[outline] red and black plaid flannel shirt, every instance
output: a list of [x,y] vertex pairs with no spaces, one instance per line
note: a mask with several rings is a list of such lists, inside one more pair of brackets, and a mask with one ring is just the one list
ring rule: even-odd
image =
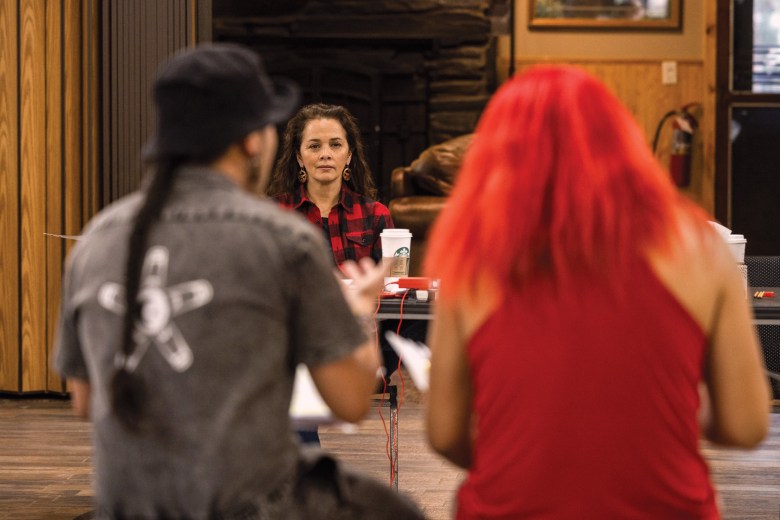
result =
[[377,263],[381,261],[382,253],[380,235],[383,229],[394,227],[388,208],[380,203],[366,198],[349,189],[346,185],[342,185],[341,199],[331,210],[327,218],[327,233],[323,228],[322,217],[318,208],[306,195],[303,185],[295,195],[286,194],[275,197],[281,206],[295,210],[305,216],[308,220],[322,229],[333,253],[334,260],[337,266],[347,260],[358,260],[369,255]]

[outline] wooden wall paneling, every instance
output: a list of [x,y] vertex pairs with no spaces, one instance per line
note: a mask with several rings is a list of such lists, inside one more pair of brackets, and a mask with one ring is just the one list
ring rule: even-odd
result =
[[107,33],[111,39],[111,46],[116,49],[116,54],[110,65],[111,70],[116,70],[115,79],[110,86],[110,93],[112,104],[111,112],[114,119],[114,127],[116,139],[116,144],[111,149],[117,160],[113,169],[107,172],[114,180],[114,188],[111,194],[111,199],[103,202],[107,203],[119,197],[119,193],[124,193],[126,189],[125,184],[126,177],[120,174],[125,161],[120,151],[127,148],[127,127],[125,103],[127,99],[125,91],[118,92],[127,81],[126,62],[120,60],[120,56],[125,56],[127,52],[124,44],[125,40],[122,33],[126,24],[119,22],[128,19],[128,3],[121,4],[113,0],[111,1],[112,9],[115,13],[112,26]]
[[191,8],[194,26],[193,31],[192,42],[205,42],[212,41],[213,37],[212,28],[213,18],[212,20],[213,4],[212,0],[192,0]]
[[18,1],[0,1],[0,276],[0,391],[19,392],[19,355],[19,322],[17,313],[19,302],[19,260],[18,193],[18,94],[17,27]]
[[[48,233],[63,234],[63,180],[63,145],[62,134],[63,130],[62,47],[62,6],[60,2],[48,1],[45,6],[45,15],[46,117],[45,191],[46,209],[45,229]],[[47,370],[46,390],[63,391],[62,382],[55,370],[51,369],[51,354],[59,305],[63,254],[63,238],[47,236],[45,240],[46,252],[46,324]]]
[[[138,7],[144,0],[130,3],[128,16],[125,20],[124,38],[127,50],[125,69],[126,73],[125,94],[129,106],[135,108],[128,110],[126,115],[127,133],[127,144],[124,150],[125,155],[124,176],[129,181],[136,178],[139,165],[135,159],[139,149],[138,142],[138,136],[140,132],[138,125],[141,119],[141,106],[139,100],[139,94],[137,82],[141,79],[138,74],[137,67],[139,59],[138,55],[140,50],[136,37],[140,28],[139,21]],[[128,182],[125,186],[125,191],[123,195],[132,191],[137,187],[134,182]]]
[[707,1],[705,5],[705,40],[704,49],[705,53],[703,74],[704,80],[704,109],[701,122],[701,130],[704,162],[702,172],[702,197],[705,208],[713,214],[715,213],[715,197],[716,117],[717,101],[716,96],[717,86],[717,6],[715,1]]
[[112,47],[116,48],[116,58],[110,63],[111,70],[116,69],[116,79],[111,85],[112,112],[115,119],[115,128],[117,139],[116,148],[112,148],[112,152],[116,155],[117,159],[114,169],[106,173],[111,175],[115,182],[115,188],[112,192],[110,200],[114,200],[126,191],[126,176],[121,174],[125,159],[121,152],[128,147],[127,138],[127,131],[128,125],[126,120],[127,114],[125,107],[127,96],[125,92],[120,90],[127,80],[126,67],[126,61],[119,59],[127,54],[125,43],[124,30],[127,24],[119,22],[128,20],[129,3],[119,4],[116,0],[112,0],[112,10],[117,11],[117,15],[113,21],[111,29],[107,31],[110,36]]
[[85,108],[83,112],[83,136],[84,144],[83,151],[85,163],[84,196],[88,203],[86,207],[82,225],[97,212],[101,205],[99,168],[101,155],[100,139],[101,131],[100,108],[101,104],[100,80],[102,71],[100,65],[100,0],[84,0],[84,24],[85,30],[82,45],[82,52],[87,62],[85,67],[83,101]]
[[107,204],[135,190],[140,186],[144,168],[141,158],[142,147],[154,131],[155,118],[150,90],[160,63],[177,50],[194,43],[196,21],[196,4],[191,0],[141,0],[130,2],[107,0],[101,4],[103,11],[102,43],[104,51],[101,58],[104,70],[102,87],[103,103],[102,126],[103,180],[102,203]]
[[[80,72],[82,68],[81,41],[81,0],[64,0],[63,17],[63,90],[64,130],[63,139],[65,186],[63,196],[65,235],[79,235],[83,220],[83,194],[82,171],[83,173],[81,124],[82,118],[82,76]],[[65,242],[66,251],[72,247],[73,242]]]
[[133,13],[133,23],[136,29],[130,40],[132,48],[139,50],[131,53],[131,74],[134,81],[127,85],[132,97],[133,106],[138,108],[132,112],[133,116],[131,126],[132,127],[130,146],[127,151],[129,161],[128,178],[132,178],[133,182],[128,187],[129,192],[137,189],[143,177],[143,167],[141,158],[141,149],[147,137],[144,133],[145,122],[150,118],[149,107],[143,104],[143,91],[150,87],[145,82],[144,65],[149,59],[151,52],[149,40],[140,40],[136,37],[141,34],[148,22],[145,18],[146,14],[145,7],[149,0],[144,0],[138,4],[137,8]]
[[141,79],[138,74],[137,66],[141,49],[136,38],[139,28],[138,8],[139,2],[133,2],[129,7],[127,16],[125,20],[123,37],[126,53],[126,61],[124,65],[126,81],[124,85],[124,91],[121,95],[126,101],[127,111],[125,115],[126,130],[126,144],[123,150],[124,156],[123,175],[126,180],[123,196],[137,189],[139,182],[139,172],[140,164],[137,158],[139,151],[139,141],[138,136],[140,132],[139,125],[143,108],[140,104],[138,83]]
[[46,201],[44,195],[46,191],[45,159],[46,155],[46,125],[45,114],[46,92],[45,73],[44,0],[21,0],[19,13],[20,21],[20,87],[21,143],[20,165],[21,169],[20,202],[21,237],[21,285],[22,301],[21,310],[22,391],[41,391],[46,389],[46,259],[45,236]]
[[[143,59],[137,56],[137,72],[139,79],[138,102],[140,107],[148,107],[152,106],[153,100],[150,92],[151,86],[151,79],[155,69],[156,64],[153,60]],[[154,42],[157,36],[152,33],[153,26],[150,22],[155,11],[156,3],[146,0],[140,5],[141,9],[138,17],[140,24],[138,33],[140,40],[150,49],[150,53],[154,51],[156,46]],[[147,137],[151,135],[153,131],[153,117],[139,117],[138,136],[138,145],[139,155]],[[139,162],[139,168],[142,168],[142,162]]]
[[[689,103],[700,103],[703,107],[702,113],[711,114],[714,110],[714,106],[706,105],[704,74],[704,62],[697,60],[678,61],[678,82],[673,85],[663,85],[661,81],[661,60],[560,60],[559,62],[577,65],[589,71],[602,80],[624,103],[630,110],[645,133],[648,144],[651,144],[656,128],[664,114],[670,110],[678,109]],[[710,164],[703,159],[704,154],[702,137],[713,132],[708,119],[703,119],[704,124],[694,143],[694,159],[690,186],[683,191],[691,198],[707,210],[712,211],[712,203],[707,194],[706,179],[711,173],[706,171]],[[667,121],[660,136],[657,156],[662,165],[668,168],[671,133],[671,121]],[[517,66],[519,71],[534,65],[551,62],[543,59],[522,59]]]
[[102,94],[101,111],[103,116],[102,123],[102,133],[101,144],[104,151],[102,163],[102,204],[112,200],[115,188],[115,177],[112,173],[116,171],[118,159],[117,154],[113,152],[117,146],[117,119],[113,97],[112,86],[117,83],[118,67],[109,65],[116,62],[118,52],[110,36],[110,28],[116,24],[116,10],[114,4],[109,2],[104,5],[101,15],[102,20],[101,55],[102,73],[101,90]]
[[[102,205],[138,187],[141,177],[140,148],[154,127],[149,88],[160,61],[174,51],[196,41],[198,21],[195,17],[199,5],[210,5],[209,0],[140,0],[134,3],[115,0],[0,0],[0,172],[0,324],[0,391],[17,392],[62,391],[62,382],[49,367],[58,311],[63,257],[74,243],[44,236],[46,232],[77,236],[84,224]],[[104,149],[108,150],[106,163],[102,162]]]
[[99,205],[99,188],[95,170],[94,157],[100,152],[95,139],[99,134],[99,127],[97,123],[97,108],[99,100],[97,85],[99,71],[97,54],[98,50],[98,36],[97,4],[95,0],[83,0],[79,3],[81,11],[80,30],[80,42],[74,42],[74,52],[78,52],[80,57],[81,86],[80,95],[78,101],[81,108],[79,123],[81,149],[79,151],[82,163],[79,180],[81,188],[81,227],[97,212]]
[[[78,235],[87,219],[97,210],[99,194],[95,184],[96,156],[100,153],[96,140],[98,133],[98,108],[96,104],[98,88],[97,52],[98,12],[96,0],[64,0],[46,3],[47,49],[47,86],[49,106],[47,113],[47,138],[49,150],[58,150],[54,157],[47,156],[48,166],[47,198],[49,211],[46,224],[59,227],[58,234]],[[48,242],[50,248],[47,263],[48,290],[47,294],[48,366],[51,367],[54,334],[58,317],[61,277],[65,255],[76,242],[52,238]],[[55,371],[49,370],[47,391],[62,392],[66,389]]]
[[175,4],[177,0],[167,0],[169,7],[170,11],[169,22],[170,26],[169,30],[172,38],[172,44],[175,44],[175,42],[180,40],[180,29],[179,24],[177,19],[178,11]]

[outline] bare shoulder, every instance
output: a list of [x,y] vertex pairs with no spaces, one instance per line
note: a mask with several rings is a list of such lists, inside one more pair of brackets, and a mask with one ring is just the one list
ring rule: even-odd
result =
[[482,279],[477,283],[475,292],[468,298],[461,298],[453,311],[454,316],[457,320],[462,336],[467,340],[476,332],[495,310],[500,302],[501,296],[501,292],[495,287],[495,283],[483,276]]
[[679,234],[673,238],[671,246],[668,250],[651,250],[647,252],[649,263],[660,280],[667,288],[689,312],[705,331],[711,331],[714,306],[722,293],[736,284],[735,278],[740,276],[734,259],[725,242],[711,227],[682,213],[678,219]]

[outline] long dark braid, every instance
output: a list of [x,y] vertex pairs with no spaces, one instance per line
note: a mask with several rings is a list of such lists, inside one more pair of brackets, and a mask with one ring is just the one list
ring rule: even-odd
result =
[[[135,325],[141,314],[141,306],[138,301],[143,263],[148,243],[149,231],[158,219],[171,193],[178,170],[185,161],[183,157],[169,157],[157,161],[155,174],[150,184],[143,204],[135,218],[129,238],[125,277],[126,308],[121,339],[121,352],[125,361],[129,358],[135,348],[134,333]],[[143,411],[147,395],[142,380],[126,369],[126,363],[122,363],[116,370],[111,380],[111,397],[112,407],[119,420],[130,430],[139,431],[146,427]]]

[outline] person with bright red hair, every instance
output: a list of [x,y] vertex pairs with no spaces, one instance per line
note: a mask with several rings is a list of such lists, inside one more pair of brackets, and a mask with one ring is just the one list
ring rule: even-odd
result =
[[678,193],[649,149],[643,133],[622,103],[598,80],[582,70],[562,65],[534,68],[505,82],[484,110],[447,206],[433,228],[426,260],[427,275],[442,279],[429,341],[432,352],[427,427],[432,448],[469,472],[457,495],[457,518],[719,518],[717,502],[706,463],[698,449],[700,436],[725,445],[754,448],[767,434],[769,395],[741,276],[728,248],[699,208]]

